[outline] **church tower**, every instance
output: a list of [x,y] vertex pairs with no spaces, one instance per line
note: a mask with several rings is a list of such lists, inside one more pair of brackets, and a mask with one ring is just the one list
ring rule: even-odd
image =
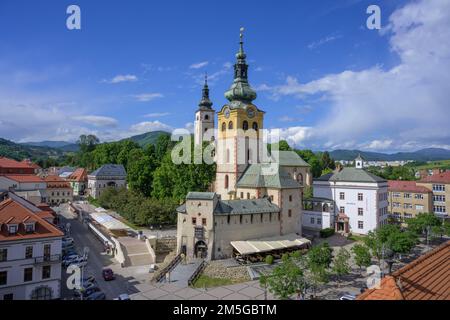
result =
[[251,163],[259,163],[261,160],[261,152],[263,147],[261,129],[263,129],[263,122],[264,112],[254,105],[252,101],[256,99],[256,93],[251,87],[248,81],[248,66],[246,62],[246,56],[243,46],[243,28],[241,28],[240,39],[240,47],[236,57],[236,62],[234,66],[234,80],[229,90],[225,93],[225,97],[229,100],[229,103],[225,104],[218,113],[218,130],[216,145],[217,166],[215,191],[219,194],[223,200],[232,199],[236,197],[236,184],[242,174]]
[[207,77],[205,74],[205,81],[204,86],[202,90],[202,97],[195,115],[194,136],[195,141],[195,145],[201,145],[205,141],[214,141],[214,120],[215,112],[212,108],[212,103],[209,97],[209,90],[207,82]]

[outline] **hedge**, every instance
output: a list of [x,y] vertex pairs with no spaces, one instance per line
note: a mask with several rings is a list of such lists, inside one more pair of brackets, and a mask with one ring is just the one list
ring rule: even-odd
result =
[[320,230],[320,235],[322,238],[326,238],[332,236],[335,232],[336,231],[332,228],[326,228],[322,230]]

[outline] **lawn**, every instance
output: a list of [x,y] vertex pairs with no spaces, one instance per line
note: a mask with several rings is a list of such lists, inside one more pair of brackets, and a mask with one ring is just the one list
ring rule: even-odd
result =
[[198,279],[196,281],[193,286],[196,288],[202,288],[206,287],[207,288],[221,286],[229,285],[237,283],[238,281],[232,279],[226,278],[214,278],[204,275],[200,275]]
[[355,235],[353,234],[347,238],[350,240],[362,242],[363,241],[365,237],[360,235]]
[[432,161],[426,164],[414,167],[416,170],[425,169],[441,168],[442,169],[450,169],[450,160],[441,160],[437,161]]

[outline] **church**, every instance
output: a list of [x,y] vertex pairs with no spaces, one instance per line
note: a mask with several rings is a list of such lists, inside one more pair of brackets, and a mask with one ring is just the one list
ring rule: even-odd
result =
[[212,192],[189,192],[185,203],[177,209],[177,251],[193,258],[220,259],[234,257],[244,258],[256,255],[260,257],[269,254],[277,255],[308,246],[310,242],[302,237],[302,200],[304,187],[312,185],[312,177],[309,165],[296,152],[273,150],[269,153],[263,139],[264,117],[266,113],[253,103],[257,95],[248,82],[248,66],[243,45],[243,34],[241,29],[239,49],[234,66],[234,80],[229,90],[224,93],[228,102],[217,113],[217,129],[215,125],[215,111],[212,107],[213,104],[209,97],[209,89],[206,79],[202,92],[202,97],[195,115],[194,141],[196,145],[206,142],[215,144],[216,177],[212,187]]

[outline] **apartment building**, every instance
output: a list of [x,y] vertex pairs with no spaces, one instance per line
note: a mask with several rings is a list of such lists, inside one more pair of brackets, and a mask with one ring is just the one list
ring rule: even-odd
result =
[[424,186],[417,185],[416,181],[411,181],[389,180],[388,183],[388,191],[389,195],[388,202],[388,211],[391,217],[396,221],[404,221],[407,219],[415,217],[417,214],[427,212],[433,212],[433,195],[432,190]]
[[12,193],[8,193],[8,197],[0,203],[0,300],[46,300],[60,298],[61,284],[61,250],[63,233],[45,218],[49,213],[44,211],[25,200]]
[[57,176],[51,175],[44,178],[47,188],[46,187],[47,201],[48,205],[58,205],[62,203],[66,203],[73,200],[73,191],[70,183],[64,179]]
[[450,212],[450,171],[433,170],[433,174],[428,176],[423,177],[421,180],[417,181],[417,185],[425,187],[431,190],[433,195],[432,204],[432,210],[436,215],[443,216],[448,216]]

